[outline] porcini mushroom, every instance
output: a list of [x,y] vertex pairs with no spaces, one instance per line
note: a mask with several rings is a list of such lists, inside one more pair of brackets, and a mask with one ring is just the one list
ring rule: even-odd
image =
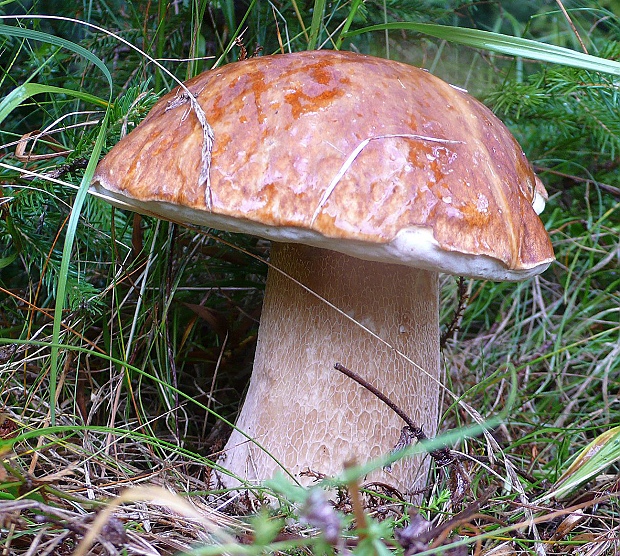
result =
[[[98,165],[92,189],[119,206],[179,222],[253,234],[273,240],[269,269],[252,378],[236,425],[259,444],[234,431],[220,463],[244,481],[267,480],[278,468],[277,461],[296,477],[306,469],[330,475],[341,471],[346,460],[366,461],[393,449],[403,425],[398,416],[368,392],[332,369],[335,361],[354,369],[403,408],[431,436],[437,430],[440,363],[438,309],[438,272],[496,280],[521,280],[542,272],[554,258],[550,240],[536,212],[544,189],[513,136],[489,109],[464,92],[419,69],[404,64],[348,52],[320,51],[253,58],[209,71],[185,83],[204,112],[214,136],[208,185],[200,176],[203,166],[204,126],[176,91],[162,98],[139,127],[119,142]],[[418,457],[399,462],[389,473],[377,470],[373,476],[407,492],[418,488],[427,468]]]

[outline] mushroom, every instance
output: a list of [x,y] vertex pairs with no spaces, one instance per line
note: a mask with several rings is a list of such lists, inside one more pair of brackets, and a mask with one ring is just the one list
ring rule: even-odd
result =
[[[491,111],[466,93],[417,68],[405,64],[347,52],[317,51],[253,58],[208,71],[185,83],[212,126],[214,139],[208,181],[204,181],[204,125],[180,88],[160,100],[143,122],[110,151],[98,166],[91,188],[115,205],[162,218],[259,236],[273,241],[252,377],[236,426],[221,457],[220,463],[240,479],[252,482],[267,479],[282,466],[297,478],[306,470],[328,475],[339,473],[347,459],[363,462],[389,452],[397,442],[403,424],[398,416],[370,393],[333,369],[336,362],[353,369],[404,409],[430,436],[435,434],[438,422],[440,379],[438,276],[440,272],[494,280],[521,280],[542,272],[554,258],[550,240],[535,210],[543,207],[545,191],[513,136]],[[400,461],[391,471],[377,470],[371,476],[409,493],[423,485],[429,458],[415,457]]]

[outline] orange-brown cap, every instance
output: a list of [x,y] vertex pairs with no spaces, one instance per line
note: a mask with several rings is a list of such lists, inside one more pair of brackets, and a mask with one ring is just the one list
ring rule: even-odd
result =
[[177,90],[162,98],[140,126],[119,142],[98,165],[92,188],[120,206],[177,221],[254,234],[273,240],[306,243],[370,260],[380,260],[482,278],[518,280],[543,271],[554,258],[550,240],[533,207],[545,192],[515,139],[490,110],[467,94],[420,69],[405,64],[347,52],[318,51],[254,58],[209,71],[185,83],[195,96],[214,132],[209,188],[200,178],[204,132],[198,118]]

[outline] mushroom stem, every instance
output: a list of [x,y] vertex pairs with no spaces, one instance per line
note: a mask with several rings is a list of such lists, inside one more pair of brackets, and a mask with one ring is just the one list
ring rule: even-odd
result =
[[[304,469],[332,476],[342,471],[346,461],[355,460],[361,463],[389,452],[398,442],[404,421],[371,393],[332,368],[337,361],[357,372],[401,407],[431,436],[435,434],[438,420],[439,370],[438,273],[406,267],[359,260],[339,253],[298,244],[273,244],[271,256],[272,265],[300,282],[411,359],[415,366],[352,321],[281,273],[269,269],[253,372],[246,399],[236,425],[263,446],[266,452],[234,430],[225,448],[222,465],[242,479],[258,481],[270,478],[278,469],[275,458],[297,477]],[[422,488],[430,460],[421,456],[397,462],[390,472],[376,470],[369,479],[386,482],[406,493]]]

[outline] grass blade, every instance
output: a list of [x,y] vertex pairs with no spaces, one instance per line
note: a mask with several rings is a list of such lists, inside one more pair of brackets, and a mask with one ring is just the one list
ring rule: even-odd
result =
[[0,35],[5,35],[11,37],[19,37],[44,42],[65,48],[76,53],[89,61],[98,67],[105,76],[110,84],[112,83],[112,77],[107,67],[102,60],[90,51],[85,48],[66,39],[31,29],[27,29],[17,26],[11,26],[0,23]]
[[109,113],[107,110],[105,115],[86,169],[76,196],[68,223],[63,249],[55,303],[53,330],[53,344],[51,349],[50,368],[50,423],[55,426],[56,390],[59,362],[59,355],[60,333],[62,321],[62,316],[66,300],[66,293],[67,279],[73,248],[76,230],[78,225],[82,207],[88,194],[89,186],[105,141],[107,124]]
[[547,500],[551,498],[559,498],[575,489],[587,481],[598,475],[607,468],[620,460],[620,425],[606,431],[596,438],[581,451],[569,467],[556,482],[552,491],[544,495],[543,500]]
[[326,3],[326,0],[315,0],[313,10],[313,14],[310,31],[310,37],[307,50],[315,50],[317,45],[321,30]]
[[64,88],[45,85],[41,85],[36,83],[26,83],[15,88],[5,97],[0,102],[0,123],[18,106],[27,99],[35,95],[44,93],[55,94],[62,94],[75,97],[83,101],[104,107],[108,107],[108,102],[96,96],[80,91]]
[[11,26],[0,23],[0,35],[22,38],[44,42],[70,50],[89,61],[102,71],[108,81],[110,89],[110,96],[107,103],[88,93],[33,83],[26,83],[13,90],[0,104],[0,122],[4,119],[20,104],[29,97],[39,93],[68,94],[89,102],[108,107],[101,126],[84,175],[81,181],[67,226],[57,287],[52,337],[53,341],[50,356],[50,422],[54,426],[56,415],[56,393],[59,362],[59,349],[63,310],[65,306],[67,290],[67,280],[76,232],[82,207],[88,193],[89,185],[103,147],[112,92],[112,77],[107,67],[100,58],[85,48],[66,39],[38,31],[17,26]]
[[447,41],[511,56],[522,57],[582,69],[620,75],[620,63],[615,61],[606,59],[565,48],[528,39],[510,36],[483,30],[440,25],[409,22],[397,22],[370,26],[343,34],[345,38],[369,32],[389,30],[409,30],[429,35]]
[[353,0],[350,10],[341,32],[336,42],[336,48],[340,49],[341,46],[358,11],[361,4],[362,4],[362,0]]

